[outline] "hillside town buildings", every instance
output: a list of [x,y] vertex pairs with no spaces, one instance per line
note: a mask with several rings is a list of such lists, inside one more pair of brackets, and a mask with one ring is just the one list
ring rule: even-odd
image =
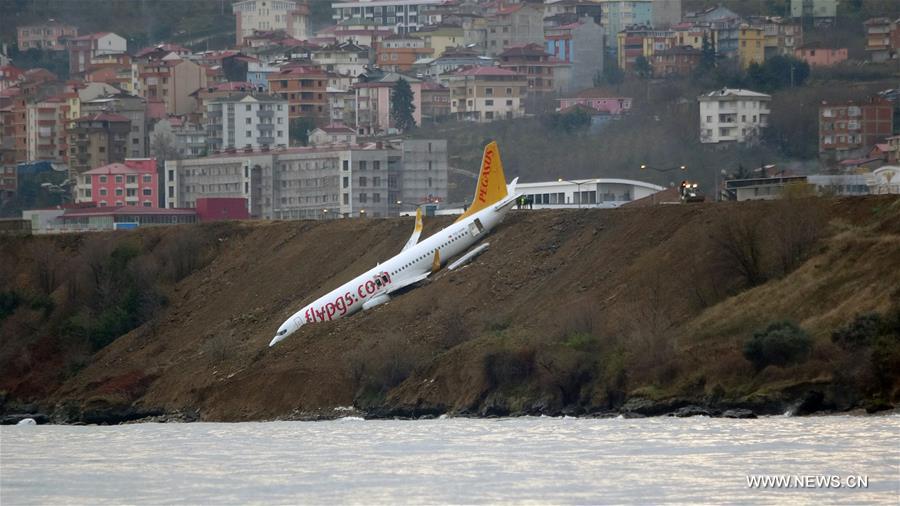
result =
[[158,187],[156,160],[151,158],[142,159],[126,159],[121,163],[113,163],[101,166],[82,173],[77,177],[76,198],[76,203],[92,203],[97,207],[109,207],[138,206],[148,208],[159,208]]
[[17,28],[17,43],[19,51],[26,51],[30,49],[58,51],[62,51],[66,50],[66,43],[67,39],[77,37],[78,31],[77,27],[51,19],[43,23],[21,26]]
[[279,150],[228,153],[190,160],[167,161],[165,165],[166,206],[170,208],[194,208],[198,199],[205,197],[244,198],[251,217],[266,219],[328,219],[344,217],[385,217],[397,214],[404,203],[414,205],[422,203],[443,201],[447,194],[447,156],[446,141],[440,140],[408,140],[358,144],[340,144]]
[[[180,37],[181,43],[155,40],[145,48],[128,47],[133,35],[106,31],[85,34],[63,20],[48,20],[15,27],[19,52],[68,59],[68,71],[59,76],[24,59],[10,61],[6,47],[0,53],[0,173],[6,196],[17,191],[19,166],[46,162],[73,175],[147,156],[190,167],[190,159],[229,160],[233,158],[290,156],[326,171],[350,158],[365,162],[343,188],[342,178],[315,183],[336,191],[291,194],[285,186],[284,197],[258,181],[281,182],[261,165],[246,191],[229,186],[246,181],[203,182],[194,174],[184,173],[171,204],[201,207],[206,198],[247,199],[243,209],[255,217],[285,218],[314,217],[395,213],[386,203],[443,199],[441,190],[428,198],[427,176],[392,185],[372,168],[374,163],[396,164],[417,152],[412,141],[387,145],[382,140],[398,133],[392,114],[395,88],[402,78],[412,89],[413,121],[418,125],[452,121],[488,122],[578,111],[592,116],[588,133],[619,118],[670,84],[661,81],[694,77],[707,65],[742,74],[777,56],[794,57],[816,68],[843,64],[840,73],[851,66],[862,41],[867,59],[878,65],[898,59],[900,23],[891,17],[873,17],[860,23],[866,39],[834,48],[823,42],[804,43],[804,32],[835,22],[837,0],[792,0],[780,8],[760,8],[760,15],[744,15],[754,9],[711,5],[686,13],[682,0],[340,0],[330,3],[333,25],[310,29],[311,8],[323,7],[308,0],[229,0],[236,30],[232,47],[199,49],[208,35]],[[893,117],[900,118],[895,92],[886,89],[890,103],[823,104],[819,119],[820,160],[844,172],[898,160]],[[700,144],[755,143],[769,123],[771,96],[753,91],[727,88],[706,93],[698,98]],[[619,64],[625,83],[613,85],[604,63]],[[634,94],[629,87],[637,79],[646,80],[646,91]],[[679,115],[692,106],[684,101],[674,107]],[[397,193],[416,186],[415,195]],[[820,32],[808,38],[822,41]]]

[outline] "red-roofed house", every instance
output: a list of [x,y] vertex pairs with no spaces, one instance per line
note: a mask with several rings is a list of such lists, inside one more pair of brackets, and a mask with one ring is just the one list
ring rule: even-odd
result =
[[3,66],[0,66],[0,91],[10,88],[16,85],[23,74],[23,71],[11,65],[7,65]]
[[462,69],[442,77],[442,81],[446,83],[450,91],[450,111],[457,119],[481,122],[488,122],[500,119],[509,119],[522,117],[525,113],[524,101],[528,92],[528,78],[523,74],[504,68],[478,66]]
[[69,68],[70,74],[78,74],[87,70],[88,66],[94,58],[101,55],[127,52],[127,44],[124,38],[114,33],[106,32],[100,32],[72,38],[68,39],[67,44],[69,55]]
[[314,129],[309,135],[309,146],[315,146],[333,144],[356,144],[357,135],[354,129],[343,125],[329,125]]
[[106,207],[139,206],[150,208],[159,208],[159,199],[157,194],[158,180],[155,157],[143,159],[125,159],[123,163],[112,163],[84,172],[78,177],[76,192],[76,202],[81,203],[90,202],[101,208]]

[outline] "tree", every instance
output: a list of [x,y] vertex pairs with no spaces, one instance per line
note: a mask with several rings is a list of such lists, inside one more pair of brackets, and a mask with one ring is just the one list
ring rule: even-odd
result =
[[641,55],[636,58],[634,68],[636,73],[639,77],[646,78],[651,77],[653,69],[648,59],[642,55]]
[[308,145],[308,138],[310,133],[316,126],[313,119],[306,117],[298,117],[290,120],[289,125],[289,138],[292,143],[298,143],[303,146]]
[[701,70],[710,70],[716,66],[716,55],[715,50],[708,36],[704,33],[702,40],[701,58],[698,67]]
[[617,86],[623,82],[625,77],[623,71],[618,66],[617,62],[610,58],[605,58],[602,73],[598,76],[599,80],[595,77],[594,84],[598,87],[605,84],[610,85]]
[[771,323],[767,328],[755,332],[750,340],[746,341],[743,350],[743,354],[746,359],[751,362],[757,372],[770,365],[786,366],[804,362],[809,356],[812,345],[812,341],[806,332],[794,323],[789,321]]
[[396,128],[402,132],[410,130],[416,126],[414,115],[415,107],[413,103],[413,92],[406,79],[400,78],[394,86],[391,107],[391,118]]

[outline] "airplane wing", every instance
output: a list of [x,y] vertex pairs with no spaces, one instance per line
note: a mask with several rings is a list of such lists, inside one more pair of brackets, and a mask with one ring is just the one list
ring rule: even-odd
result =
[[422,211],[421,207],[417,209],[414,230],[412,234],[407,242],[401,251],[404,251],[416,245],[423,229]]

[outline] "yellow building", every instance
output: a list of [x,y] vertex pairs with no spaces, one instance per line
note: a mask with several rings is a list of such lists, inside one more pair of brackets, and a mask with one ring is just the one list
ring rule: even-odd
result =
[[462,27],[452,26],[439,26],[435,27],[426,27],[416,32],[417,36],[424,39],[426,47],[433,48],[432,54],[435,58],[440,57],[447,48],[453,48],[464,45],[464,32]]
[[742,25],[739,30],[738,37],[738,56],[741,68],[745,71],[753,62],[761,64],[765,61],[765,36],[763,28],[759,27],[752,27],[748,25]]

